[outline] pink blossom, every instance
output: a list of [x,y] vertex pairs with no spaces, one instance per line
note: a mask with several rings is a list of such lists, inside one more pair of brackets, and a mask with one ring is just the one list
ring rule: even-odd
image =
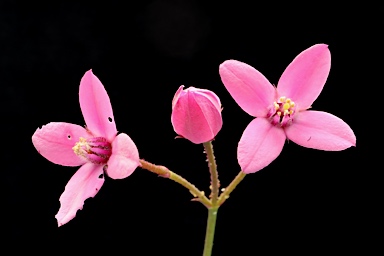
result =
[[173,98],[172,105],[172,110],[171,121],[174,129],[177,134],[187,139],[196,144],[198,144],[212,140],[213,140],[222,127],[221,106],[220,100],[216,94],[208,90],[191,87],[185,90],[182,88],[185,86],[180,86]]
[[117,135],[116,127],[111,104],[109,97],[104,87],[98,78],[89,70],[83,77],[81,81],[79,93],[80,105],[86,124],[86,128],[73,124],[61,122],[52,122],[35,131],[32,137],[32,142],[39,153],[44,157],[53,163],[68,166],[81,166],[68,182],[60,198],[61,207],[56,215],[58,226],[64,225],[75,217],[77,210],[82,209],[84,202],[87,198],[93,197],[97,194],[104,182],[104,172],[113,179],[120,179],[128,177],[140,165],[138,151],[135,144],[127,134],[121,133]]
[[331,114],[324,112],[308,110],[321,92],[328,76],[330,69],[330,52],[326,44],[317,44],[300,53],[283,72],[276,89],[259,71],[246,64],[235,60],[227,60],[220,65],[219,72],[223,83],[231,95],[242,109],[250,115],[255,117],[246,128],[238,144],[238,161],[244,173],[253,173],[258,171],[270,164],[282,152],[286,138],[304,147],[330,151],[339,151],[356,145],[356,138],[351,128],[341,119]]

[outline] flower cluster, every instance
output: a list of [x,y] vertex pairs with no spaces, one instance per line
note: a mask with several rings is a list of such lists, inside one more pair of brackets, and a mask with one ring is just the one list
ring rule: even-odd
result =
[[[301,146],[320,150],[339,151],[356,145],[356,138],[352,130],[342,119],[325,112],[309,110],[321,92],[329,74],[331,58],[328,46],[324,44],[317,44],[300,53],[286,68],[275,87],[255,68],[236,60],[227,60],[220,65],[219,72],[222,82],[232,97],[243,110],[254,118],[245,129],[238,143],[237,154],[238,162],[244,175],[257,172],[271,163],[280,154],[287,139]],[[85,128],[78,125],[61,122],[50,123],[36,130],[32,137],[33,144],[39,153],[51,162],[66,166],[81,166],[69,181],[60,197],[61,206],[56,216],[59,227],[75,217],[77,211],[82,208],[85,200],[96,195],[104,183],[104,174],[114,179],[122,179],[131,175],[138,166],[149,169],[155,167],[144,160],[140,160],[137,147],[130,137],[124,133],[118,134],[109,97],[102,83],[90,70],[81,78],[79,95],[80,107],[86,124]],[[177,135],[197,144],[210,142],[216,137],[223,124],[221,113],[222,109],[219,97],[210,90],[180,86],[174,96],[172,103],[171,123]],[[178,181],[192,191],[196,188],[163,167],[156,167],[159,174]],[[203,200],[213,207],[216,201],[209,202],[204,195],[200,195]],[[220,202],[221,198],[215,198]],[[214,187],[218,189],[217,183]]]

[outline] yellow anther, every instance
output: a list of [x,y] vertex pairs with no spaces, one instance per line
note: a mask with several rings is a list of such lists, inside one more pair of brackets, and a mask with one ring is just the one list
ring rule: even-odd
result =
[[275,110],[278,110],[279,109],[279,105],[275,102],[274,103]]
[[286,99],[286,101],[284,102],[289,103],[292,101],[289,99],[290,98]]
[[283,109],[286,110],[287,110],[291,107],[289,103],[285,103],[283,106]]
[[73,149],[74,153],[79,156],[86,156],[86,151],[90,150],[90,146],[87,143],[85,138],[80,137],[79,140],[72,149]]
[[277,115],[280,117],[281,116],[281,112],[279,111],[277,111]]
[[288,115],[289,113],[289,111],[288,110],[284,110],[284,116]]
[[290,103],[291,108],[292,107],[296,106],[295,105],[295,104],[292,100]]
[[284,102],[286,99],[286,97],[284,96],[280,97],[279,100],[280,102]]
[[293,114],[293,110],[290,110],[289,113],[291,116]]

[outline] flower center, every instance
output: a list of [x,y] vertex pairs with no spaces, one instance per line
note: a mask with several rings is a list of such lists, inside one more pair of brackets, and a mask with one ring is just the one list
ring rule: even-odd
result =
[[285,127],[288,126],[292,123],[293,117],[295,113],[295,108],[296,106],[294,102],[290,99],[283,96],[273,103],[273,107],[270,112],[268,116],[270,119],[272,124],[274,125],[278,125],[278,123],[281,127]]
[[76,155],[86,158],[89,161],[96,164],[103,164],[107,162],[111,154],[112,150],[111,144],[104,138],[102,137],[95,137],[87,139],[80,137],[80,139],[73,148],[72,148]]

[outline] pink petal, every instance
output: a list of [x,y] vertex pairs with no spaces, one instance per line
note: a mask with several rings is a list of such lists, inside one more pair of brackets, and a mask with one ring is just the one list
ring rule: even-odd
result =
[[78,125],[68,123],[58,122],[52,122],[36,130],[32,137],[33,144],[39,153],[44,157],[53,163],[62,165],[67,166],[78,166],[85,163],[86,160],[76,155],[72,149],[79,140],[80,137],[89,138],[90,134],[82,127]]
[[78,210],[83,208],[84,201],[89,198],[93,197],[97,194],[104,182],[103,171],[103,166],[90,163],[86,163],[74,174],[67,184],[63,193],[60,197],[61,206],[58,212],[55,217],[56,217],[59,226],[64,225],[75,217]]
[[278,83],[277,89],[279,96],[284,96],[289,98],[294,101],[300,110],[304,110],[309,108],[319,95],[321,92],[327,79],[330,69],[331,59],[330,52],[327,45],[323,44],[317,44],[301,52],[288,66],[283,73]]
[[285,131],[288,138],[299,145],[309,148],[331,151],[339,151],[356,145],[356,138],[351,128],[341,119],[329,113],[317,111],[304,111],[296,114],[293,121],[292,125],[286,128]]
[[192,88],[195,89],[194,92],[202,97],[197,97],[201,99],[204,97],[208,99],[211,103],[213,105],[214,105],[217,110],[221,112],[221,103],[220,99],[216,94],[209,90],[204,89],[200,89],[192,87],[191,87],[186,90],[188,90]]
[[212,140],[220,130],[222,126],[221,109],[221,104],[219,98],[211,91],[191,87],[181,92],[177,91],[175,95],[179,94],[172,110],[171,121],[174,129],[176,133],[196,144],[198,144]]
[[172,103],[172,109],[173,109],[180,96],[180,95],[183,91],[184,85],[181,85],[176,92],[173,98]]
[[227,60],[220,65],[219,71],[222,81],[226,88],[237,103],[243,110],[252,116],[259,117],[266,117],[266,116],[276,97],[276,90],[264,76],[258,71],[252,67],[244,63],[234,60]]
[[108,162],[107,175],[113,179],[122,179],[130,176],[137,167],[140,166],[138,149],[132,140],[127,134],[121,133],[116,137],[112,143],[112,154]]
[[237,155],[239,163],[243,172],[248,173],[253,173],[262,169],[268,165],[274,160],[275,160],[282,150],[286,139],[283,129],[272,125],[266,118],[256,118],[247,126],[239,142],[238,147]]
[[79,93],[80,105],[87,127],[92,133],[96,137],[104,137],[110,141],[112,141],[116,135],[117,131],[112,109],[109,97],[104,87],[100,81],[92,72],[92,70],[88,70],[85,74],[81,80]]

